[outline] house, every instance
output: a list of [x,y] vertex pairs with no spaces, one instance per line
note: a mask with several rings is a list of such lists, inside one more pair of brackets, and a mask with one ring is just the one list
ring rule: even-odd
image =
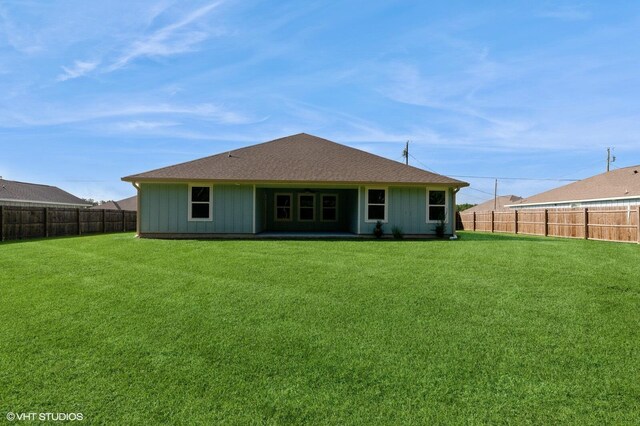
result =
[[134,196],[117,201],[109,201],[105,203],[95,206],[90,209],[103,210],[101,209],[110,210],[137,211],[137,196]]
[[69,193],[57,187],[53,186],[14,181],[7,180],[0,178],[0,206],[44,207],[61,207],[84,208],[91,207],[92,204]]
[[495,198],[474,206],[468,209],[464,210],[464,213],[480,212],[491,211],[509,211],[510,209],[506,206],[517,202],[523,198],[515,195],[505,195],[503,196],[499,196]]
[[622,206],[626,207],[640,205],[640,165],[617,169],[604,173],[529,197],[513,204],[507,205],[509,209],[519,209],[576,208]]
[[445,234],[453,234],[455,193],[467,183],[429,172],[311,135],[302,133],[184,163],[125,177],[124,181],[131,182],[138,190],[138,236],[145,237],[187,238],[222,236],[289,235],[296,233],[371,235],[378,221],[382,223],[384,233],[391,234],[393,227],[400,227],[405,235],[431,236],[442,219],[446,225]]

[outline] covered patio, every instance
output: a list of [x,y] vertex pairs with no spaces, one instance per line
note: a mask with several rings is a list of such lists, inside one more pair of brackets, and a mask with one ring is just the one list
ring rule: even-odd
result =
[[358,220],[358,188],[297,187],[289,186],[282,187],[257,187],[255,193],[256,213],[256,232],[262,236],[286,234],[288,237],[294,234],[307,235],[334,234],[340,237],[352,234],[357,234]]

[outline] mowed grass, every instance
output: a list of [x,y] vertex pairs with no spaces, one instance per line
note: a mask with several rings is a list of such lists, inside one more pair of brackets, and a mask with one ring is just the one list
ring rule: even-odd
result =
[[86,423],[134,424],[293,423],[334,424],[496,424],[640,424],[640,245],[464,233],[459,241],[168,241],[135,239],[131,233],[0,244],[0,416],[8,412],[82,412]]

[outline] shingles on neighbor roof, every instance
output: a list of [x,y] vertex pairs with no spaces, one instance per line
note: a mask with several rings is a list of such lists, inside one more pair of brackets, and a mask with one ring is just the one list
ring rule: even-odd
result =
[[85,206],[90,206],[91,204],[61,189],[54,186],[13,181],[0,179],[0,200],[20,202],[27,202],[45,204],[49,203],[54,204]]
[[478,212],[485,211],[506,211],[511,210],[504,206],[517,202],[523,198],[518,196],[512,195],[506,195],[497,197],[494,204],[494,199],[489,200],[483,203],[477,205],[464,211],[464,213]]
[[638,165],[614,170],[535,195],[514,204],[516,205],[553,203],[577,201],[640,197],[640,165]]
[[92,207],[92,209],[118,210],[133,211],[137,211],[137,196],[133,196],[128,198],[117,201],[109,201],[103,204]]
[[469,185],[464,182],[407,165],[305,133],[294,135],[216,155],[139,174],[124,177],[123,180],[132,182],[157,181],[195,181],[200,180],[238,182],[294,182],[359,183],[440,184],[460,187]]

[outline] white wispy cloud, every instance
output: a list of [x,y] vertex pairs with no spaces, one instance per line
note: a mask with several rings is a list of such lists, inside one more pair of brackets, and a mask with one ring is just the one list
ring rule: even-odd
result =
[[562,5],[544,10],[538,13],[537,16],[543,18],[549,18],[570,21],[577,21],[591,19],[591,13],[585,9],[583,5],[575,4],[570,4],[568,5]]
[[8,45],[15,50],[22,53],[31,54],[41,51],[42,47],[38,36],[29,31],[22,31],[10,16],[7,10],[0,3],[0,36],[4,33],[4,37]]
[[159,121],[137,120],[127,121],[115,123],[114,122],[113,126],[120,130],[127,131],[136,131],[140,130],[145,131],[160,129],[171,127],[179,126],[181,124],[176,121]]
[[123,117],[138,117],[167,115],[173,117],[185,116],[222,124],[245,124],[260,121],[242,114],[211,103],[189,104],[150,103],[120,104],[110,104],[105,106],[96,103],[89,106],[77,106],[71,109],[57,105],[48,105],[35,107],[31,106],[28,111],[20,111],[15,108],[0,110],[0,127],[10,128],[23,127],[51,126],[85,122],[95,120]]
[[73,66],[70,67],[62,66],[64,73],[59,75],[57,78],[58,81],[64,81],[77,78],[83,76],[92,71],[99,65],[100,61],[84,61],[76,60]]
[[183,30],[189,25],[204,17],[221,4],[220,2],[214,2],[193,11],[178,21],[163,27],[155,31],[151,34],[140,38],[129,45],[119,57],[110,65],[106,69],[107,73],[121,68],[137,58],[144,57],[154,57],[167,56],[194,50],[195,45],[210,37],[211,33],[197,30]]
[[[198,44],[213,36],[221,35],[223,31],[219,29],[205,28],[194,28],[195,24],[202,19],[221,4],[221,2],[213,2],[190,12],[177,21],[135,38],[124,44],[124,47],[112,48],[110,52],[104,53],[102,59],[90,61],[86,60],[76,60],[72,66],[62,66],[64,73],[56,77],[59,82],[82,77],[92,72],[107,73],[115,71],[140,58],[147,57],[152,58],[165,57],[197,50]],[[145,19],[151,23],[164,13],[170,7],[165,3],[158,3],[148,11],[148,15]]]

